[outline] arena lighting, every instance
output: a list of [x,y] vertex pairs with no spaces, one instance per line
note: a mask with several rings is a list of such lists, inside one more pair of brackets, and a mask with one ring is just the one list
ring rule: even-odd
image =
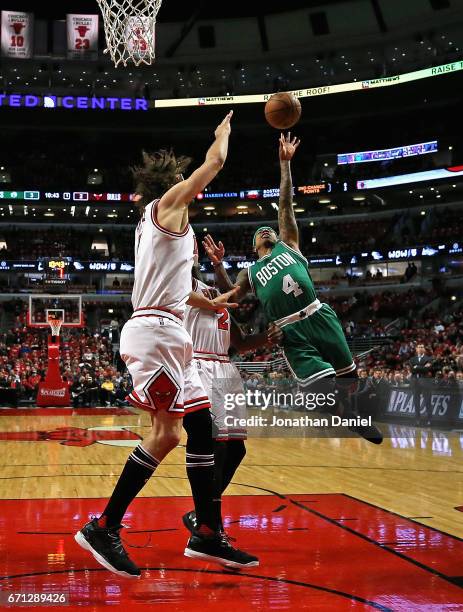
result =
[[320,199],[319,202],[321,204],[328,204],[332,201],[328,199]]
[[205,205],[204,210],[208,211],[212,211],[216,209],[215,208],[214,206],[206,206]]

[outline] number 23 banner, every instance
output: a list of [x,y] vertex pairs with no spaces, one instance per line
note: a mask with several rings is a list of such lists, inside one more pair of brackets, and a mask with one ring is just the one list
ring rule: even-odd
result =
[[67,40],[68,56],[72,58],[78,58],[87,55],[92,52],[96,52],[98,48],[98,15],[67,14]]
[[32,57],[33,45],[33,14],[16,11],[1,11],[1,48],[3,56],[17,58],[28,58]]

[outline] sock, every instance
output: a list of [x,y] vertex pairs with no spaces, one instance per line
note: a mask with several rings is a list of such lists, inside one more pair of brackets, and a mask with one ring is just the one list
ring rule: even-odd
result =
[[99,527],[110,527],[119,525],[129,505],[150,478],[160,462],[154,457],[139,444],[129,456],[111,497],[104,511],[98,521]]
[[212,501],[214,509],[215,519],[220,529],[223,529],[222,514],[221,505],[222,507],[222,501],[221,497],[223,489],[223,473],[227,452],[227,441],[215,441],[214,448],[214,496]]
[[226,452],[225,461],[223,465],[222,474],[221,492],[223,493],[231,481],[237,469],[246,455],[246,449],[244,440],[230,440],[225,443],[226,447]]
[[186,469],[193,497],[198,527],[198,532],[206,534],[216,532],[219,527],[212,500],[214,496],[214,460],[211,416],[208,407],[186,415],[183,420],[184,427],[188,435],[186,447]]
[[355,371],[347,374],[336,377],[335,382],[336,386],[337,402],[342,410],[341,415],[346,418],[356,416],[357,412],[357,404],[355,394],[358,383],[358,375],[356,369]]

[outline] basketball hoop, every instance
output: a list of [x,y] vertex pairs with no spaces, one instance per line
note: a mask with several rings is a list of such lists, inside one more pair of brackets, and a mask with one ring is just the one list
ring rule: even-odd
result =
[[116,67],[121,63],[125,66],[131,61],[136,67],[142,64],[151,65],[155,58],[155,27],[157,14],[163,0],[96,0],[102,12],[107,46],[103,53],[109,53]]
[[63,319],[55,317],[55,315],[54,315],[49,314],[47,319],[48,323],[50,326],[52,334],[52,336],[59,336],[60,334],[60,330],[62,326],[63,322]]

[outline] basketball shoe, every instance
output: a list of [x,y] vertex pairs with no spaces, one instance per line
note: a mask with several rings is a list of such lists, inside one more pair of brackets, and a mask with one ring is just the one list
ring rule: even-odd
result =
[[77,543],[83,548],[91,552],[96,560],[104,567],[110,571],[124,577],[131,578],[139,578],[141,574],[140,569],[132,562],[123,546],[120,536],[121,524],[110,528],[100,527],[96,518],[95,518],[86,524],[74,537]]
[[224,531],[204,535],[197,531],[194,531],[189,539],[186,547],[184,553],[187,557],[215,563],[228,568],[237,569],[260,566],[258,558],[245,552],[235,548],[231,545],[230,539]]

